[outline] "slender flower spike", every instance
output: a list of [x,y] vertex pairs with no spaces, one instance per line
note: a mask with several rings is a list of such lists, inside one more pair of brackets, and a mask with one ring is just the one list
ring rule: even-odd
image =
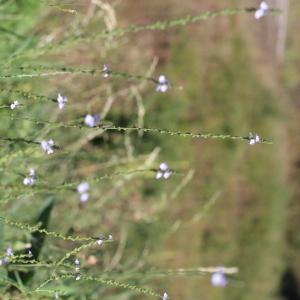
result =
[[227,286],[228,282],[228,278],[227,277],[224,273],[222,269],[220,269],[220,270],[212,274],[211,279],[211,284],[216,287],[223,287]]
[[262,2],[261,3],[259,9],[258,8],[255,12],[255,19],[259,19],[267,15],[269,11],[269,9],[270,9],[268,4],[264,1]]
[[253,135],[250,131],[249,136],[249,143],[250,145],[254,145],[261,142],[262,141],[260,136],[257,134]]
[[165,162],[163,163],[161,163],[159,169],[156,174],[156,179],[162,179],[160,178],[167,179],[172,175],[172,171],[169,168],[168,164]]
[[164,75],[160,75],[158,79],[158,81],[156,89],[157,92],[165,93],[169,89],[170,85],[169,81],[167,79]]
[[23,179],[23,184],[26,185],[31,185],[31,186],[35,184],[36,182],[36,178],[37,180],[36,174],[34,169],[30,169],[28,176]]
[[85,116],[84,122],[87,126],[91,127],[95,127],[101,120],[101,116],[98,114],[91,115],[89,114]]
[[51,139],[47,141],[45,140],[44,139],[41,143],[41,146],[44,152],[48,153],[46,154],[50,154],[54,153],[54,141]]
[[169,300],[170,298],[166,292],[163,294],[163,295],[162,299],[165,300]]
[[19,101],[14,101],[14,102],[10,104],[11,111],[12,110],[13,110],[19,107],[20,105]]
[[68,101],[67,97],[60,94],[58,94],[57,100],[59,109],[63,109],[65,105]]
[[111,73],[111,71],[107,65],[104,65],[102,70],[103,76],[104,78],[108,78]]

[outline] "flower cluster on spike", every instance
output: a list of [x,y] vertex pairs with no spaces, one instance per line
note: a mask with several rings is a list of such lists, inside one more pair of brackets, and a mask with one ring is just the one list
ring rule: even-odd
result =
[[88,201],[89,199],[89,194],[88,192],[90,188],[90,186],[88,182],[84,182],[80,183],[77,187],[77,190],[80,195],[80,202],[84,203]]
[[100,114],[96,114],[92,115],[89,114],[85,116],[84,122],[87,126],[91,127],[95,127],[99,122],[100,124],[101,118]]
[[264,1],[262,2],[261,2],[260,6],[255,12],[255,19],[259,19],[267,15],[269,11],[269,5]]
[[223,287],[227,286],[229,280],[224,272],[223,268],[220,268],[218,271],[213,273],[211,277],[211,284],[216,287]]
[[170,84],[168,80],[164,75],[160,75],[158,79],[156,90],[157,92],[166,93],[170,86]]
[[10,109],[13,110],[19,107],[20,105],[19,101],[15,100],[17,101],[14,101],[14,102],[10,104]]
[[37,179],[37,177],[34,169],[30,169],[28,174],[23,180],[23,184],[25,185],[29,185],[31,186],[35,184]]
[[254,135],[254,134],[250,132],[249,135],[248,140],[249,138],[249,143],[250,145],[254,145],[261,142],[262,141],[261,137],[257,134]]
[[158,170],[156,174],[156,179],[168,179],[172,174],[172,172],[169,167],[167,163],[166,162],[162,162],[164,163],[161,163]]
[[62,95],[59,93],[57,97],[57,100],[59,109],[63,109],[65,105],[68,101],[67,97]]
[[48,140],[44,140],[41,142],[41,146],[42,150],[48,154],[50,154],[54,153],[54,145],[55,145],[53,140],[51,138],[50,140],[46,141]]

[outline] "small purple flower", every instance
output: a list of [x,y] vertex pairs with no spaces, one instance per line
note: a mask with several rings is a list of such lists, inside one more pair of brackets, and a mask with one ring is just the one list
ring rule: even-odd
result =
[[166,292],[163,294],[162,300],[169,300],[170,298]]
[[77,259],[76,258],[74,262],[75,264],[75,271],[78,273],[80,270],[80,261]]
[[7,257],[12,257],[14,254],[14,252],[12,248],[10,246],[8,249],[7,247],[6,254]]
[[172,172],[169,167],[167,163],[165,162],[164,162],[160,164],[159,169],[156,174],[156,179],[162,179],[160,178],[167,179],[172,175]]
[[269,9],[270,9],[268,4],[264,1],[262,2],[261,3],[259,9],[258,8],[255,12],[255,19],[259,19],[267,15],[269,11]]
[[81,279],[81,275],[80,274],[76,274],[75,279],[77,281],[79,281]]
[[19,101],[15,100],[17,101],[15,101],[12,103],[10,105],[11,110],[13,110],[19,107],[20,105]]
[[101,120],[101,116],[98,114],[91,115],[89,114],[85,116],[84,122],[87,126],[91,127],[95,127]]
[[23,180],[23,184],[26,185],[34,185],[36,182],[36,178],[37,180],[36,174],[34,169],[30,169],[29,172],[28,176],[26,176]]
[[57,102],[58,102],[59,109],[63,109],[65,105],[68,101],[67,97],[62,95],[59,93],[57,98]]
[[105,239],[103,235],[101,234],[98,239],[97,242],[97,243],[100,247],[104,242]]
[[211,279],[211,284],[216,287],[223,287],[227,286],[229,280],[228,279],[222,268],[220,268],[220,270],[212,274]]
[[261,142],[262,141],[261,137],[257,134],[255,134],[255,135],[250,132],[249,135],[249,145],[254,145]]
[[88,201],[89,199],[89,195],[88,190],[89,192],[90,187],[88,182],[84,182],[80,183],[77,187],[77,190],[80,195],[80,202],[84,203]]
[[47,141],[45,140],[44,139],[41,143],[41,146],[44,152],[48,153],[46,154],[50,154],[54,153],[54,141],[51,139]]
[[164,75],[160,75],[158,79],[158,81],[156,89],[157,92],[165,93],[169,89],[170,85],[169,81],[167,79]]
[[111,71],[107,65],[104,65],[102,70],[103,76],[104,78],[108,78],[111,73]]

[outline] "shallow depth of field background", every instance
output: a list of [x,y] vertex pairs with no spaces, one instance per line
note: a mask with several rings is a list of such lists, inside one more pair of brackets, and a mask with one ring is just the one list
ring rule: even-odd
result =
[[[48,230],[68,235],[95,236],[112,233],[116,241],[101,248],[93,247],[78,254],[83,266],[83,272],[153,289],[161,295],[165,290],[172,299],[228,299],[232,300],[299,299],[300,267],[299,199],[300,141],[299,129],[300,53],[299,25],[300,1],[291,1],[289,11],[281,16],[268,16],[259,21],[254,20],[253,13],[219,17],[184,27],[163,31],[146,31],[81,43],[73,43],[42,55],[35,54],[34,49],[83,33],[90,34],[134,24],[144,24],[222,8],[257,6],[259,1],[141,0],[97,1],[82,0],[66,1],[1,0],[0,5],[0,75],[21,73],[19,66],[102,68],[105,63],[113,70],[137,74],[166,75],[174,87],[164,94],[156,93],[153,83],[122,78],[104,78],[100,75],[74,74],[38,78],[0,79],[1,106],[18,99],[24,106],[15,111],[0,109],[0,137],[19,137],[37,140],[52,138],[64,149],[51,156],[44,155],[39,146],[0,141],[0,197],[1,216],[13,220],[32,224],[47,201],[54,200]],[[142,134],[113,132],[103,134],[94,130],[73,128],[56,128],[51,125],[41,125],[24,119],[66,122],[97,112],[105,114],[105,121],[119,125],[148,127],[195,132],[208,132],[247,136],[250,130],[274,141],[272,145],[256,145],[252,147],[245,141],[205,140],[147,133]],[[22,186],[23,175],[34,166],[40,179],[55,187],[65,181],[79,181],[106,174],[156,167],[165,160],[178,174],[165,181],[156,181],[152,172],[118,176],[91,184],[91,200],[80,206],[77,191],[47,190],[31,195],[32,188]],[[93,282],[65,280],[54,286],[64,292],[66,299],[155,299],[150,296],[122,289],[112,288]],[[152,274],[146,271],[157,268],[161,270],[201,267],[236,266],[240,272],[230,277],[230,284],[224,289],[211,286],[209,274]],[[47,237],[40,254],[41,260],[56,260],[79,244]],[[2,254],[9,245],[17,248],[29,239],[27,232],[1,223],[0,246]],[[66,95],[69,101],[65,109],[60,112],[55,103],[23,98],[6,91],[14,89],[56,98],[58,92]],[[48,278],[50,270],[36,266],[29,289]],[[8,292],[0,285],[0,298],[7,299],[10,292],[16,300],[26,297],[14,291]],[[288,9],[288,0],[268,1],[272,6]],[[8,58],[13,54],[23,54],[31,53],[9,63]],[[50,299],[54,296],[34,294],[29,299]]]

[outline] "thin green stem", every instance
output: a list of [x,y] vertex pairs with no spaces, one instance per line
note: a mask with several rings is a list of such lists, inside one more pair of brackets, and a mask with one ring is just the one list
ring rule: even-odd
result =
[[[178,27],[182,27],[221,16],[230,16],[240,14],[246,14],[253,13],[258,9],[255,7],[251,7],[249,8],[232,8],[216,11],[209,11],[203,12],[197,15],[191,16],[190,15],[180,18],[172,20],[157,21],[153,23],[142,25],[131,25],[125,28],[118,28],[111,30],[105,30],[98,33],[92,35],[88,35],[84,34],[79,36],[72,36],[61,41],[55,44],[52,44],[37,50],[30,50],[26,53],[21,54],[17,54],[10,57],[8,64],[15,60],[24,56],[28,56],[32,55],[36,56],[43,55],[54,50],[57,50],[78,42],[91,42],[99,38],[105,38],[120,37],[132,33],[136,33],[144,31],[162,31]],[[272,8],[269,10],[269,14],[274,15],[280,13],[280,10]]]

